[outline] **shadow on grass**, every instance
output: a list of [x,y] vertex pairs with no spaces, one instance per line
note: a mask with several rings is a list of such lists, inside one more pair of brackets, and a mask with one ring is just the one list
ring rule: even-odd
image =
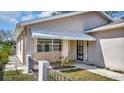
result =
[[0,80],[3,81],[37,81],[37,77],[36,79],[33,75],[27,74],[23,74],[21,70],[17,70],[15,71],[9,71],[1,72],[0,75]]
[[67,73],[79,71],[83,70],[85,69],[75,68],[73,69],[65,70],[61,70],[61,72],[67,72]]
[[71,68],[75,68],[77,66],[56,66],[52,68],[55,69],[64,69]]
[[2,71],[0,71],[0,81],[3,81],[4,72]]
[[0,81],[5,81],[15,77],[16,75],[16,77],[20,75],[21,72],[19,71],[3,71],[3,67],[4,68],[3,66],[1,69],[0,67]]
[[0,64],[0,81],[3,81],[4,76],[4,72],[3,71],[4,65]]

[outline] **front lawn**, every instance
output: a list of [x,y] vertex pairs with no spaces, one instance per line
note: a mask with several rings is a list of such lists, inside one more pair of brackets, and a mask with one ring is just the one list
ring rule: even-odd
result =
[[62,72],[68,77],[69,77],[74,80],[83,81],[115,81],[115,80],[102,76],[88,71],[81,69],[78,68],[78,69],[62,70]]
[[12,71],[0,72],[0,81],[36,81],[37,79],[37,77],[36,79],[34,75],[22,74],[22,71],[20,70],[16,70],[18,71]]

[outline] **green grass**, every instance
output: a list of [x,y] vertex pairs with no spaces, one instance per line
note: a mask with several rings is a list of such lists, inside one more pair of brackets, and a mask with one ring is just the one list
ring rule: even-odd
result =
[[69,70],[63,70],[62,72],[68,77],[69,77],[74,80],[83,81],[115,81],[115,80],[102,76],[88,71],[81,69],[73,69]]
[[20,70],[16,70],[18,71],[12,71],[0,72],[0,80],[3,81],[36,81],[37,79],[33,76],[35,75],[22,74],[22,71]]

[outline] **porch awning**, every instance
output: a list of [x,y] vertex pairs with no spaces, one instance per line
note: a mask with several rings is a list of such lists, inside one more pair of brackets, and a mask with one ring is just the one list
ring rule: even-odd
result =
[[47,31],[35,30],[31,30],[32,34],[32,37],[35,38],[47,38],[58,39],[71,40],[82,40],[89,41],[93,41],[97,40],[93,37],[87,34],[85,34],[81,32],[79,33],[80,32],[76,33],[68,32],[70,33],[64,32],[59,32],[61,31],[57,32],[51,32]]

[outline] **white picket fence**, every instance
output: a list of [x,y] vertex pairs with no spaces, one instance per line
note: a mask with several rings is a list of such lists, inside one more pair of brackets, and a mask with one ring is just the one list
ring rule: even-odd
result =
[[63,74],[63,73],[59,71],[54,69],[50,66],[49,62],[45,60],[37,61],[34,59],[29,55],[27,57],[27,65],[26,63],[27,67],[27,71],[28,73],[31,72],[35,74],[38,78],[39,81],[72,81],[72,79],[71,79]]
[[68,77],[59,71],[55,70],[51,68],[48,68],[48,80],[51,81],[72,81],[72,79]]

